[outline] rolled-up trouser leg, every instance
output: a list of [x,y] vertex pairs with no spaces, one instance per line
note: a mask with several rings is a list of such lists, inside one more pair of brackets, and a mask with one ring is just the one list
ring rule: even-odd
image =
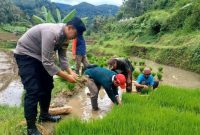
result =
[[154,81],[153,89],[156,89],[158,87],[159,83],[159,81]]
[[82,68],[82,73],[84,73],[84,70],[89,64],[87,57],[88,56],[83,56],[82,61],[84,68]]
[[131,83],[127,83],[126,81],[126,92],[128,93],[132,92],[132,75],[131,77]]
[[98,96],[99,90],[97,86],[94,81],[95,80],[89,79],[88,79],[87,83],[87,87],[88,87],[90,92],[91,104],[93,109],[96,110],[98,109],[98,102],[97,99],[98,101]]
[[76,73],[79,74],[81,66],[82,58],[82,56],[78,55],[76,57]]
[[47,71],[45,70],[43,66],[40,68],[42,69],[41,76],[43,87],[42,88],[39,99],[40,107],[40,113],[41,117],[43,115],[47,115],[49,113],[49,109],[51,98],[51,93],[54,86],[53,83],[53,77],[49,75]]

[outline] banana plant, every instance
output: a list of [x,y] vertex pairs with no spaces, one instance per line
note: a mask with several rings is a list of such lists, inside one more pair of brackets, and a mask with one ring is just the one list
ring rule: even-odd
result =
[[[56,22],[50,11],[48,11],[46,7],[43,6],[41,9],[42,11],[43,18],[39,17],[35,15],[32,16],[33,21],[35,24],[48,23],[56,23]],[[62,19],[61,16],[60,10],[58,9],[56,9],[57,19],[57,23],[66,23],[72,19],[76,14],[77,12],[75,9],[73,10],[67,15]]]

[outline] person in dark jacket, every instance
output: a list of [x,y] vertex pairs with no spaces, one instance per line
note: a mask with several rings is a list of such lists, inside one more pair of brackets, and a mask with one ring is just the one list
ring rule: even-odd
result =
[[115,73],[120,73],[124,75],[125,76],[127,81],[126,82],[126,92],[132,92],[132,73],[134,70],[134,69],[130,61],[126,58],[113,58],[109,60],[108,63],[109,67],[111,70],[117,72]]
[[91,102],[93,110],[98,110],[98,101],[97,103],[98,98],[98,94],[101,86],[104,88],[108,96],[114,104],[118,104],[121,105],[121,102],[118,93],[118,87],[119,85],[122,89],[125,88],[126,79],[124,75],[120,74],[118,74],[105,68],[103,68],[96,66],[97,67],[92,67],[86,70],[84,74],[89,77],[87,85],[89,89],[90,93]]
[[[40,112],[39,121],[42,122],[48,121],[53,122],[57,122],[62,118],[59,116],[51,116],[49,113],[49,109],[51,98],[51,92],[54,86],[53,83],[53,76],[57,75],[72,83],[76,83],[77,74],[72,71],[69,66],[67,62],[66,52],[66,48],[68,45],[68,41],[77,37],[77,32],[81,31],[85,27],[83,23],[80,18],[75,17],[70,21],[66,24],[54,24],[50,23],[46,24],[40,24],[35,26],[30,29],[18,40],[16,48],[14,54],[19,70],[19,74],[25,90],[26,90],[24,101],[24,112],[27,124],[28,135],[41,135],[36,126],[37,108],[38,102],[40,106]],[[56,66],[55,61],[56,53],[58,53],[61,69]],[[66,72],[63,71],[66,70]]]

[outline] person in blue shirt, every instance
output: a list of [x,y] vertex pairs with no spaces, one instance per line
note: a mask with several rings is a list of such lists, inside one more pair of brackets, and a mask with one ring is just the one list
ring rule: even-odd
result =
[[93,67],[86,69],[84,73],[87,77],[90,77],[87,80],[87,87],[88,87],[90,92],[91,104],[94,111],[96,111],[99,109],[98,106],[98,101],[97,103],[98,98],[98,94],[101,87],[102,86],[105,90],[108,96],[112,101],[113,103],[121,105],[121,102],[118,93],[118,87],[119,85],[122,89],[126,88],[126,79],[124,75],[122,74],[118,74],[113,71],[109,70],[108,69],[96,66],[93,66]]
[[156,89],[158,87],[159,83],[159,82],[154,80],[154,78],[151,74],[151,70],[149,68],[145,68],[143,72],[143,74],[139,75],[135,83],[136,88],[137,92],[141,92],[143,90],[149,89],[150,86],[152,89]]
[[84,31],[82,31],[78,33],[77,34],[77,38],[73,40],[72,45],[72,54],[74,61],[75,59],[76,65],[76,73],[79,74],[80,72],[81,67],[81,63],[83,63],[84,69],[89,63],[86,56],[86,44],[85,40],[83,36],[83,32],[87,29],[85,27]]

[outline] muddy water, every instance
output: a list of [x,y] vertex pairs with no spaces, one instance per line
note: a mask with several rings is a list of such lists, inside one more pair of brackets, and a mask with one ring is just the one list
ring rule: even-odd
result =
[[[79,93],[71,98],[67,99],[62,97],[60,99],[56,99],[57,101],[55,102],[62,102],[67,105],[72,107],[72,111],[71,114],[64,116],[61,117],[63,118],[61,119],[66,120],[72,117],[76,117],[87,121],[91,119],[103,118],[112,108],[113,104],[103,89],[102,88],[99,92],[98,103],[100,109],[97,111],[93,111],[92,108],[90,99],[88,95],[87,94],[89,91],[87,87],[81,89]],[[48,123],[43,123],[42,126],[48,131],[46,131],[49,135],[53,135],[55,124],[47,122]],[[121,92],[119,92],[120,94],[121,96]]]
[[113,104],[112,103],[103,89],[100,90],[99,94],[98,103],[100,110],[96,111],[93,111],[91,106],[91,102],[89,96],[87,96],[87,92],[89,91],[87,87],[86,88],[72,99],[69,100],[68,104],[69,106],[73,106],[73,110],[72,114],[75,116],[77,116],[83,119],[83,120],[87,120],[93,118],[103,118],[103,117],[107,112],[111,110]]
[[23,91],[23,87],[17,76],[16,64],[15,63],[12,52],[8,52],[0,51],[0,105],[18,106],[21,104],[21,98]]
[[8,86],[7,88],[0,93],[0,105],[18,106],[20,106],[21,102],[21,99],[23,91],[23,87],[20,81],[18,80],[13,80]]
[[163,84],[171,85],[174,86],[178,86],[192,88],[200,88],[200,74],[195,73],[193,72],[187,71],[177,68],[165,65],[158,64],[154,62],[149,60],[145,60],[140,58],[135,57],[131,57],[131,60],[134,61],[145,61],[146,65],[147,65],[153,68],[153,72],[157,72],[158,67],[163,67],[163,78],[161,82]]

